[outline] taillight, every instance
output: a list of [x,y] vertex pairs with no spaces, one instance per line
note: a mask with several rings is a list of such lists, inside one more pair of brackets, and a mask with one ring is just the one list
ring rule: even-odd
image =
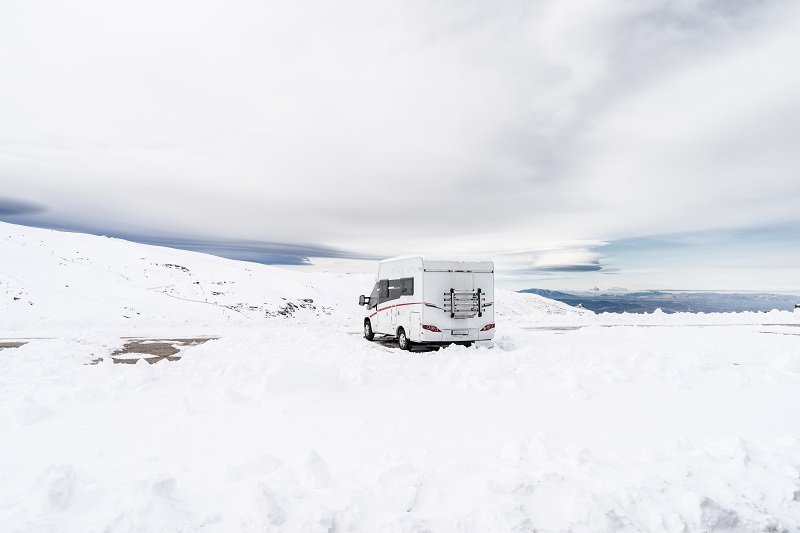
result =
[[479,331],[488,331],[495,328],[495,324],[491,323],[486,325]]
[[434,332],[441,332],[441,330],[437,327],[433,325],[422,325],[422,328],[429,331]]

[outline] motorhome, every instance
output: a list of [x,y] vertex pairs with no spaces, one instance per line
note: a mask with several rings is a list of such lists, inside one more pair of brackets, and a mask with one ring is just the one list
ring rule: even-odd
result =
[[420,256],[405,256],[384,260],[379,263],[377,279],[370,295],[359,296],[359,304],[367,307],[363,324],[364,338],[372,341],[376,335],[396,338],[401,349],[407,350],[414,344],[442,345],[455,343],[469,345],[476,341],[491,340],[495,332],[494,309],[494,263],[486,260],[466,260]]

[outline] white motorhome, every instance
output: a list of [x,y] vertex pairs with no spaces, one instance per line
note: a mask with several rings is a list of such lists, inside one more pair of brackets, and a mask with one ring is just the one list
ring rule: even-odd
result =
[[441,345],[455,343],[470,345],[475,341],[492,339],[495,333],[494,312],[494,266],[492,261],[477,261],[437,258],[422,256],[405,256],[380,261],[377,279],[370,296],[359,296],[359,304],[367,306],[363,325],[365,338],[372,341],[376,334],[397,338],[400,349],[409,349],[412,344],[426,344]]

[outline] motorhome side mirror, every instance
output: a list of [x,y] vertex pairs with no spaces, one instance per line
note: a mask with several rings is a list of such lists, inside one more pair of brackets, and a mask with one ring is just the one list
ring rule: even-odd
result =
[[369,298],[364,296],[365,295],[360,295],[359,298],[359,305],[362,306],[367,304],[369,300]]

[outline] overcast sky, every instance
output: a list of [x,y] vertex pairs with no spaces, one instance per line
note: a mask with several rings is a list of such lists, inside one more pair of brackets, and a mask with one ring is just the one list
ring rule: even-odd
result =
[[448,1],[170,1],[0,0],[0,221],[66,228],[188,246],[274,250],[290,264],[307,256],[320,266],[337,258],[376,257],[426,251],[491,254],[503,267],[500,281],[509,286],[583,289],[592,287],[799,290],[800,265],[800,2],[792,0]]

